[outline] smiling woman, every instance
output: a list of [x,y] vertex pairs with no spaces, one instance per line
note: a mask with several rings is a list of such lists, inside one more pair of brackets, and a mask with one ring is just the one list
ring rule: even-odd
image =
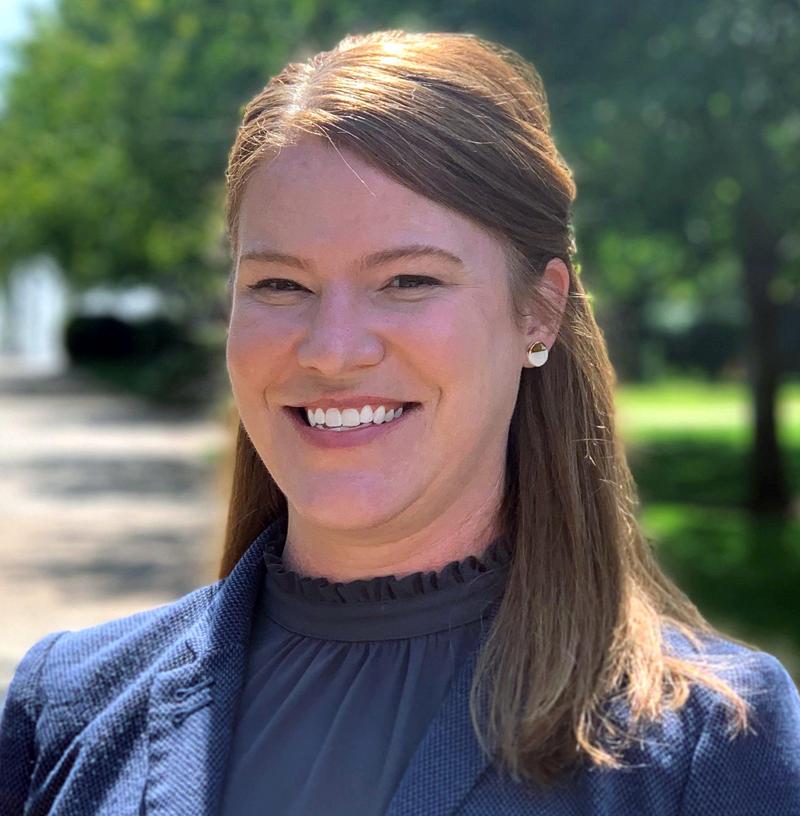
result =
[[[539,340],[551,345],[556,329],[531,302],[525,322],[513,320],[505,243],[477,222],[407,187],[347,148],[334,149],[326,139],[306,137],[265,157],[249,178],[239,206],[227,359],[236,405],[249,439],[289,503],[289,533],[284,559],[312,574],[338,580],[436,569],[474,553],[476,544],[497,533],[508,432],[529,344]],[[346,434],[310,433],[297,422],[286,423],[285,405],[313,408],[315,428],[358,426],[363,409],[373,414],[364,427]],[[556,258],[544,274],[562,309],[570,279],[564,261]],[[392,408],[412,403],[417,407],[396,418]],[[394,286],[394,282],[419,283],[420,277],[428,285]],[[291,280],[266,276],[292,274]]]
[[552,139],[546,95],[536,70],[511,50],[471,35],[390,31],[348,37],[331,50],[287,66],[248,103],[229,157],[227,214],[232,256],[227,364],[238,421],[227,529],[219,581],[163,608],[82,632],[58,632],[33,645],[11,685],[0,747],[2,813],[339,814],[533,814],[786,815],[800,813],[800,695],[776,658],[716,631],[659,567],[636,522],[637,496],[615,428],[612,368],[575,266],[571,211],[576,186]]

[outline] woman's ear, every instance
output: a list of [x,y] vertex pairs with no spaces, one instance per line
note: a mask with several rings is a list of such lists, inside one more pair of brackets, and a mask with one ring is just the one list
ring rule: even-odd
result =
[[527,334],[529,342],[541,341],[550,349],[553,345],[562,320],[568,296],[570,281],[569,271],[564,261],[556,257],[549,261],[537,285],[537,301],[528,320]]

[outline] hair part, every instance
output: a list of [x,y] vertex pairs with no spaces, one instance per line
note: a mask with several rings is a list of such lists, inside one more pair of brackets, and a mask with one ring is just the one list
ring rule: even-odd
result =
[[[729,706],[735,731],[747,728],[749,705],[713,668],[710,658],[680,659],[667,647],[663,626],[672,626],[701,651],[701,635],[719,634],[661,569],[637,522],[638,498],[614,422],[614,370],[576,270],[572,215],[576,191],[572,175],[553,142],[544,83],[535,68],[512,50],[469,34],[415,33],[393,30],[345,37],[337,46],[300,63],[290,63],[247,104],[228,160],[226,215],[234,263],[238,252],[238,214],[243,192],[255,167],[284,147],[306,137],[325,138],[337,151],[349,150],[412,190],[473,219],[497,237],[507,251],[511,303],[518,326],[533,303],[541,319],[560,326],[546,367],[523,370],[509,435],[500,523],[514,550],[507,588],[478,658],[470,698],[472,721],[482,748],[515,779],[548,784],[586,759],[598,767],[622,768],[624,752],[643,726],[686,704],[693,683],[715,690]],[[227,576],[261,529],[287,510],[287,502],[233,411],[236,439],[231,465],[232,485],[220,577]],[[554,256],[566,263],[571,281],[562,317],[542,294],[542,271]],[[619,720],[609,713],[611,702],[621,703],[627,715]]]

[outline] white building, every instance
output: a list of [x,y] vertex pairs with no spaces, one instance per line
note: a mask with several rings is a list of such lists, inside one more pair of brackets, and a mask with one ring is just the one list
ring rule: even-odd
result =
[[0,287],[0,357],[17,370],[40,373],[58,373],[66,368],[68,360],[63,343],[63,335],[66,321],[73,314],[104,314],[130,320],[142,319],[165,311],[165,301],[160,292],[153,287],[141,286],[117,291],[108,287],[95,287],[81,293],[71,292],[59,267],[53,259],[44,255],[35,257],[12,268],[5,288]]

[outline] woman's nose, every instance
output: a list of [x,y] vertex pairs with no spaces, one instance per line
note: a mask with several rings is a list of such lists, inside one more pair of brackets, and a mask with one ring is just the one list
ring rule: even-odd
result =
[[334,376],[353,369],[376,364],[383,358],[383,343],[374,330],[368,305],[356,301],[355,297],[341,292],[323,295],[298,347],[298,363],[305,368],[312,368],[327,376]]

